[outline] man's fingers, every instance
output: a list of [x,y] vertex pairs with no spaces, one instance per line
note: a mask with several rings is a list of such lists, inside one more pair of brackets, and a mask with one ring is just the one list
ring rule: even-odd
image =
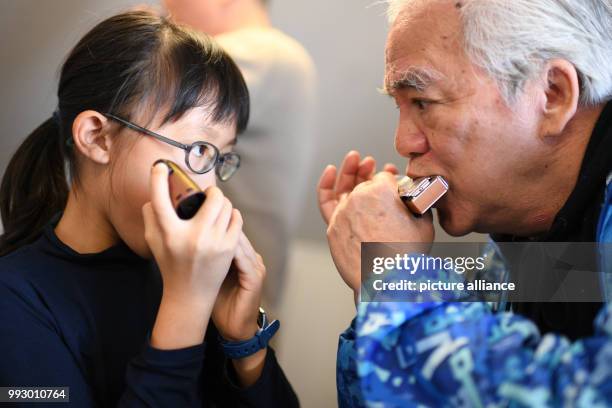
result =
[[[319,181],[318,190],[319,207],[324,221],[328,223],[339,202],[353,190],[355,186],[372,178],[375,173],[376,167],[376,161],[370,156],[367,157],[360,161],[360,154],[356,151],[351,151],[346,156],[343,162],[338,175],[338,170],[333,166],[328,166],[324,171]],[[337,176],[337,182],[333,182]]]
[[374,175],[375,176],[371,179],[375,183],[381,183],[392,184],[394,187],[398,184],[396,175],[392,173],[386,171],[382,171]]
[[331,216],[337,204],[335,189],[334,190],[337,171],[335,166],[330,165],[326,167],[319,181],[317,190],[319,206],[320,211],[325,222],[328,223]]
[[330,219],[334,212],[338,204],[338,200],[331,200],[333,201],[328,201],[319,205],[321,214],[323,218],[325,223],[328,224]]
[[336,167],[332,165],[328,165],[324,170],[319,180],[318,185],[318,190],[329,190],[333,191],[334,190],[337,171]]
[[356,180],[356,184],[359,184],[363,182],[367,181],[371,179],[375,173],[376,169],[376,162],[374,158],[370,156],[365,157],[359,165],[359,167]]
[[350,193],[356,185],[356,180],[360,165],[360,154],[356,151],[351,151],[346,156],[341,166],[340,171],[336,185],[335,191],[337,195],[345,193]]
[[400,174],[398,168],[394,164],[388,163],[384,165],[383,171],[396,175]]

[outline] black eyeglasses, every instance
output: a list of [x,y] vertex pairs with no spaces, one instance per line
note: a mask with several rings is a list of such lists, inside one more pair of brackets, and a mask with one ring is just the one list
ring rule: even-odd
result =
[[203,174],[208,172],[215,168],[216,174],[221,181],[227,181],[233,176],[240,166],[240,157],[237,153],[233,152],[221,154],[218,148],[214,145],[208,142],[202,141],[197,141],[190,145],[186,145],[149,130],[112,114],[108,113],[104,113],[105,116],[131,129],[153,137],[163,142],[182,149],[185,151],[185,162],[188,168],[193,172],[199,174]]

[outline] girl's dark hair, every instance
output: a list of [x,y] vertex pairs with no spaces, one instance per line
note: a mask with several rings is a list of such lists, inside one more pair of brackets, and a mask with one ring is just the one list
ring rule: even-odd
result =
[[175,121],[192,108],[205,106],[213,122],[235,124],[237,133],[241,133],[247,125],[249,113],[249,97],[247,88],[239,69],[227,54],[208,37],[185,28],[147,11],[134,11],[120,14],[101,22],[82,38],[69,55],[62,68],[58,88],[58,111],[30,134],[13,156],[5,172],[0,188],[0,212],[5,233],[0,237],[0,257],[35,240],[53,215],[64,209],[69,194],[68,177],[78,183],[78,177],[71,131],[73,120],[82,111],[93,110],[103,113],[108,112],[129,119],[144,108],[148,115],[163,112],[162,124]]

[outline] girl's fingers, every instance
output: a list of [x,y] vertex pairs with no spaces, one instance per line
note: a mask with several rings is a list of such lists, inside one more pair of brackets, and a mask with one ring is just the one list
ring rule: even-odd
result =
[[154,242],[160,242],[163,238],[163,233],[159,224],[156,216],[152,207],[152,204],[149,202],[142,206],[142,210],[145,232],[144,230],[144,234],[145,240],[149,246],[149,247],[154,246]]
[[239,271],[244,271],[248,269],[250,269],[246,263],[246,257],[244,251],[244,249],[242,243],[242,239],[241,237],[238,239],[238,243],[236,248],[236,252],[234,257],[234,261]]
[[338,196],[345,193],[350,193],[356,185],[356,177],[359,170],[360,158],[359,152],[355,151],[351,151],[346,156],[341,166],[340,172],[336,186],[335,191]]
[[337,204],[336,194],[334,189],[337,171],[335,166],[329,165],[324,170],[318,184],[317,191],[319,207],[322,217],[327,224]]
[[171,227],[174,221],[178,219],[171,202],[168,181],[168,176],[169,168],[165,164],[160,162],[153,166],[151,173],[151,203],[153,211],[161,228],[165,231],[171,230]]
[[154,222],[155,220],[155,216],[153,212],[152,206],[150,202],[147,202],[142,208],[142,212],[145,230],[145,236],[146,236],[148,232],[155,228]]
[[260,271],[259,265],[259,261],[257,257],[257,254],[245,234],[241,233],[234,260],[239,272],[249,275],[257,276],[258,269]]
[[216,220],[214,225],[216,229],[225,233],[227,231],[232,214],[233,207],[228,198],[224,198],[222,207]]
[[234,243],[237,244],[239,239],[242,232],[243,223],[243,219],[241,214],[239,210],[233,208],[230,220],[228,226],[226,235],[226,239],[233,245]]
[[242,232],[239,241],[239,245],[242,249],[243,253],[248,257],[254,261],[256,261],[257,257],[257,253],[252,245],[252,244],[244,232]]
[[201,207],[193,218],[196,223],[204,227],[212,226],[216,221],[224,204],[224,196],[221,190],[215,186],[211,186],[205,190],[205,194],[206,198]]

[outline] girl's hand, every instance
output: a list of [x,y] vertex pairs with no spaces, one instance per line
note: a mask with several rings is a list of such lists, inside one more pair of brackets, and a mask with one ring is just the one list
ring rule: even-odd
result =
[[151,340],[152,346],[160,348],[180,348],[201,343],[220,287],[224,280],[236,251],[242,228],[242,219],[240,214],[218,188],[212,186],[206,190],[206,200],[196,215],[191,220],[180,220],[171,204],[168,185],[168,167],[162,163],[153,167],[151,181],[151,202],[144,205],[143,210],[145,229],[145,238],[159,267],[163,282],[163,295]]
[[212,315],[214,323],[222,337],[230,341],[238,341],[247,340],[253,337],[259,328],[257,324],[259,305],[260,307],[263,284],[266,274],[266,270],[261,256],[256,252],[245,234],[241,232],[232,266],[219,291]]
[[[214,308],[212,317],[216,327],[223,338],[230,341],[240,341],[247,340],[253,337],[259,329],[257,324],[258,312],[261,301],[261,294],[266,272],[262,257],[256,253],[247,237],[241,232],[232,266],[219,292]],[[260,376],[264,366],[267,350],[265,348],[245,358],[231,360],[240,383],[243,387],[247,387],[255,383]]]

